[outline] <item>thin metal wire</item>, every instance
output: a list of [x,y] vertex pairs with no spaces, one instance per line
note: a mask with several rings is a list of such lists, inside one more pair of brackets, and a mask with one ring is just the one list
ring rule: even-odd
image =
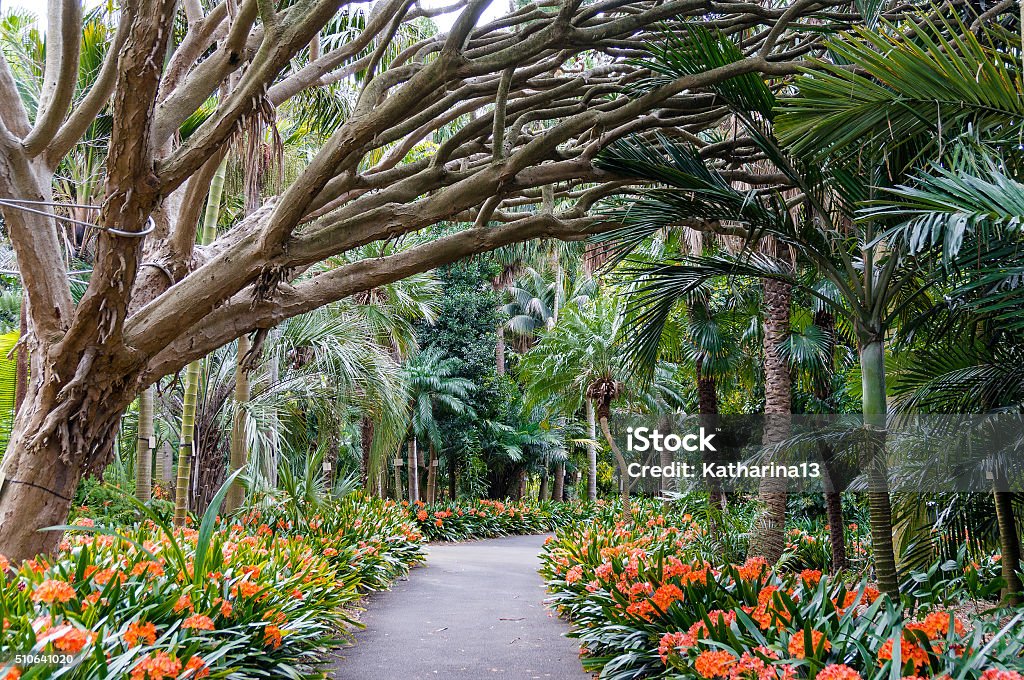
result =
[[133,232],[118,229],[111,227],[106,227],[82,221],[43,210],[32,208],[26,206],[32,205],[75,208],[91,210],[101,210],[100,206],[19,199],[0,199],[0,205],[53,218],[57,220],[110,233],[119,236],[131,238],[142,238],[151,233],[155,230],[155,223],[151,215],[147,220],[147,228],[141,231]]

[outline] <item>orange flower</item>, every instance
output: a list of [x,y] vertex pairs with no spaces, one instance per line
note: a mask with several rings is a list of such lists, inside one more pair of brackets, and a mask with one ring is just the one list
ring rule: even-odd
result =
[[329,547],[324,549],[324,555],[328,557],[333,557],[337,555],[338,551],[334,548]]
[[0,573],[6,572],[10,566],[10,562],[8,558],[2,554],[0,554]]
[[852,668],[844,664],[828,664],[816,676],[817,680],[862,680],[860,674]]
[[1018,671],[993,669],[985,670],[981,676],[981,680],[1024,680],[1024,677]]
[[788,649],[791,655],[800,659],[804,658],[806,654],[814,654],[818,649],[822,647],[822,640],[824,640],[823,647],[824,652],[831,649],[831,643],[825,638],[823,633],[814,629],[810,630],[811,640],[810,648],[805,648],[806,638],[805,628],[795,632],[790,639]]
[[105,586],[115,576],[115,572],[111,569],[105,569],[95,573],[94,582],[101,586]]
[[937,639],[946,637],[949,631],[951,617],[954,625],[954,630],[957,635],[963,635],[965,631],[963,623],[947,612],[936,611],[926,616],[924,620],[918,623],[909,624],[907,628],[913,630],[922,630],[929,639]]
[[131,574],[132,576],[147,575],[153,577],[164,576],[164,571],[161,565],[154,561],[144,561],[139,563],[132,569]]
[[818,570],[805,569],[800,574],[801,579],[809,586],[816,586],[821,579],[823,573]]
[[247,581],[242,581],[232,587],[231,592],[232,596],[237,596],[240,592],[243,597],[249,597],[258,592],[260,588],[257,584]]
[[280,629],[274,625],[267,625],[264,630],[264,644],[276,649],[280,647],[282,643],[282,634]]
[[196,614],[185,619],[182,625],[182,629],[209,630],[215,630],[214,622],[207,616],[199,614]]
[[767,559],[761,557],[752,557],[745,562],[742,566],[737,567],[737,574],[740,579],[745,581],[758,580],[768,567]]
[[709,679],[717,677],[726,677],[729,671],[729,667],[736,662],[736,657],[727,651],[723,650],[708,650],[700,653],[694,662],[694,668],[700,676]]
[[428,517],[428,513],[424,510],[420,510],[417,514],[416,516],[419,521],[426,521]]
[[653,595],[651,599],[661,612],[666,612],[674,602],[683,600],[684,596],[682,592],[677,586],[670,584],[666,584],[658,588]]
[[3,680],[18,680],[21,676],[21,672],[19,668],[15,667],[11,667],[4,676]]
[[156,628],[154,624],[138,621],[130,624],[124,634],[124,638],[129,647],[137,646],[141,641],[151,645],[155,643],[156,637]]
[[229,601],[218,598],[220,605],[220,613],[222,617],[227,618],[231,616],[233,612],[233,608]]
[[669,655],[674,654],[679,648],[688,648],[695,645],[696,641],[692,636],[687,633],[679,632],[667,633],[662,636],[659,643],[659,654],[663,663],[667,664]]
[[69,625],[62,625],[55,630],[52,634],[56,636],[52,642],[55,648],[66,653],[76,654],[85,646],[95,640],[97,634],[87,630],[82,629]]
[[570,584],[578,582],[582,578],[583,572],[583,567],[580,565],[575,565],[568,571],[565,578],[566,582]]
[[198,655],[193,655],[185,666],[183,676],[186,677],[196,679],[208,677],[210,672],[206,665],[205,661]]
[[[921,647],[915,643],[903,638],[900,649],[902,664],[912,663],[915,671],[925,665],[928,661],[928,653]],[[886,661],[893,659],[894,639],[890,638],[883,645],[878,652],[879,666],[883,666]]]
[[35,590],[32,596],[33,601],[38,603],[43,602],[50,604],[56,602],[65,603],[74,598],[76,593],[74,589],[67,583],[63,581],[54,579],[49,579],[40,584]]
[[190,599],[188,595],[183,595],[178,598],[173,608],[174,613],[181,613],[187,610],[190,611],[192,610],[192,604]]
[[131,671],[131,680],[163,680],[167,678],[176,678],[182,669],[181,662],[163,651],[158,651],[140,660]]

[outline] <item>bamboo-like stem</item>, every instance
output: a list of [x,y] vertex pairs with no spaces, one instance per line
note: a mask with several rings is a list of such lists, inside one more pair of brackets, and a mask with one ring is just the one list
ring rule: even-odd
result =
[[[230,474],[246,466],[248,459],[246,420],[246,414],[242,405],[248,402],[250,397],[250,387],[249,374],[243,365],[243,361],[250,348],[250,342],[247,335],[242,335],[238,339],[234,397],[235,405],[235,411],[233,417],[230,447]],[[237,477],[229,490],[225,503],[225,512],[231,512],[241,507],[244,500],[244,486]]]
[[154,435],[154,408],[155,386],[151,386],[139,393],[138,406],[138,416],[136,462],[136,498],[143,502],[150,500],[152,492],[152,459],[153,449],[151,442]]
[[[202,360],[196,360],[189,363],[186,369],[176,484],[174,522],[175,526],[183,526],[189,509],[189,494],[194,452],[195,417],[202,366]],[[212,181],[199,241],[200,245],[207,245],[212,242],[215,236],[220,203],[223,192],[227,160],[222,160]]]
[[586,414],[588,430],[588,469],[587,488],[588,500],[593,501],[597,501],[597,446],[596,439],[597,435],[594,405],[591,399],[586,398]]

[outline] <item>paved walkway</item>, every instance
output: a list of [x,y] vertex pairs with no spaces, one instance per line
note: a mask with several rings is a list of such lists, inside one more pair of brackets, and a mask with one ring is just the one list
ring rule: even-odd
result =
[[522,680],[553,678],[557,680],[589,680],[579,664],[577,641],[566,638],[567,625],[545,609],[543,583],[537,572],[543,536],[520,536],[457,544],[432,544],[426,566],[414,569],[407,580],[396,583],[392,590],[371,596],[362,619],[367,628],[356,633],[354,646],[343,649],[330,670],[333,680],[485,680],[491,678]]

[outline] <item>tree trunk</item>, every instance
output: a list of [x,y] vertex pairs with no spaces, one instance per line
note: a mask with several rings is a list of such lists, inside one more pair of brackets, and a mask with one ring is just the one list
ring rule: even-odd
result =
[[176,478],[174,522],[175,526],[183,526],[189,509],[190,485],[195,454],[195,418],[198,396],[199,383],[201,378],[201,359],[190,363],[186,370],[184,386],[184,395]]
[[628,521],[632,518],[631,509],[630,494],[632,483],[628,473],[628,466],[626,460],[611,434],[607,415],[602,414],[600,421],[601,430],[616,459],[619,468],[620,476],[620,495],[622,506],[622,517]]
[[41,528],[65,524],[82,471],[78,465],[79,457],[67,459],[56,436],[48,438],[40,448],[30,449],[20,444],[29,438],[26,432],[14,432],[11,443],[0,467],[0,482],[3,492],[0,496],[0,552],[15,562],[30,558],[39,553],[49,553],[56,549],[61,538],[61,532],[40,532]]
[[557,502],[562,502],[564,498],[565,467],[564,463],[560,463],[555,466],[553,489],[553,494],[552,499]]
[[496,373],[500,376],[505,374],[506,363],[505,356],[505,350],[506,348],[504,336],[504,325],[499,325],[496,332],[497,333],[497,337],[495,353],[496,357]]
[[[193,464],[195,457],[195,416],[201,372],[201,360],[196,359],[187,366],[184,388],[183,407],[175,499],[174,522],[176,526],[183,526],[187,514]],[[226,173],[227,161],[226,156],[220,163],[211,183],[199,241],[201,245],[207,245],[212,242],[216,234],[217,222]]]
[[456,500],[457,494],[457,458],[452,451],[448,456],[448,481],[449,499],[453,501]]
[[154,408],[155,386],[150,386],[139,393],[136,462],[136,498],[143,502],[150,500],[152,493],[152,478],[154,423]]
[[[832,573],[837,574],[847,569],[849,565],[845,536],[845,519],[843,515],[841,493],[831,488],[827,488],[825,493],[826,509],[830,541],[832,552]],[[826,485],[832,486],[831,477],[826,469]]]
[[[14,415],[17,415],[26,396],[29,378],[29,358],[27,348],[23,346],[16,353],[16,378]],[[28,295],[23,292],[20,310],[19,333],[19,341],[28,335],[28,316],[27,311]]]
[[427,478],[427,488],[426,495],[427,503],[434,503],[436,500],[436,480],[437,460],[434,445],[430,444],[428,449]]
[[588,443],[587,447],[588,455],[588,469],[587,488],[588,500],[593,501],[597,501],[597,436],[594,406],[592,400],[588,398],[586,401],[586,414],[588,431]]
[[548,500],[549,478],[549,474],[546,465],[541,472],[540,484],[538,494],[538,501],[542,502]]
[[[818,446],[822,461],[824,475],[823,479],[829,534],[832,553],[832,573],[839,573],[849,568],[849,560],[845,538],[846,522],[843,513],[841,491],[835,485],[836,473],[835,453],[832,446],[826,442],[820,442]],[[833,314],[826,309],[821,309],[814,314],[814,324],[822,330],[827,342],[826,353],[828,357],[827,370],[815,377],[813,392],[817,400],[823,404],[829,404],[833,396],[832,388],[834,364],[832,359],[835,346],[835,331]]]
[[870,436],[867,443],[865,466],[867,471],[868,491],[872,544],[877,582],[880,591],[892,597],[899,597],[899,583],[894,549],[892,511],[885,460],[886,437],[885,433],[887,408],[884,359],[885,355],[883,339],[877,336],[861,345],[860,360],[862,376],[862,402],[864,422]]
[[375,428],[373,420],[367,416],[363,416],[360,421],[361,445],[361,478],[363,487],[366,492],[372,495],[375,491],[376,485],[372,483],[370,472],[371,464],[371,455]]
[[[238,338],[234,393],[235,410],[233,416],[230,446],[230,475],[246,466],[248,458],[246,422],[246,413],[242,405],[248,403],[250,396],[250,385],[249,374],[244,365],[244,360],[250,348],[248,335],[243,335]],[[225,512],[230,513],[239,508],[244,503],[244,486],[241,480],[236,478],[229,491],[225,501]]]
[[[695,364],[697,382],[699,422],[708,431],[714,431],[718,412],[717,387],[714,375],[706,375],[703,371],[703,360],[698,358]],[[709,491],[709,504],[720,509],[724,509],[726,502],[726,497],[720,483],[716,478],[708,479]],[[707,453],[701,453],[705,462],[713,462]]]
[[1001,561],[1002,575],[1006,583],[1005,593],[1007,604],[1014,607],[1020,606],[1024,600],[1022,594],[1023,588],[1020,577],[1021,548],[1012,500],[1014,494],[1008,491],[1005,477],[1001,470],[996,474],[993,484],[993,498],[996,512],[1001,550]]
[[407,464],[408,480],[408,499],[410,504],[420,500],[419,494],[417,450],[416,438],[414,437],[408,442],[408,459]]
[[[789,336],[790,316],[791,286],[786,283],[764,278],[763,283],[765,313],[763,345],[765,381],[765,395],[763,443],[769,446],[785,440],[789,436],[791,409],[791,378],[789,366],[778,348]],[[779,560],[785,547],[785,526],[788,485],[784,478],[765,477],[759,483],[759,498],[765,509],[765,514],[755,526],[750,543],[750,553],[766,558],[772,564]],[[769,462],[778,462],[778,455],[772,455]]]

